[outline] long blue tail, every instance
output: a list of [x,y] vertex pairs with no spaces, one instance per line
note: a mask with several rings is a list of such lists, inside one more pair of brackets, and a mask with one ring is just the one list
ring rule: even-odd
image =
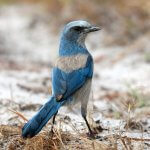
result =
[[25,139],[25,137],[30,137],[30,138],[34,136],[40,132],[41,130],[49,120],[58,110],[63,104],[65,102],[57,102],[55,98],[52,96],[48,102],[44,105],[43,106],[30,120],[26,123],[22,129],[22,135]]

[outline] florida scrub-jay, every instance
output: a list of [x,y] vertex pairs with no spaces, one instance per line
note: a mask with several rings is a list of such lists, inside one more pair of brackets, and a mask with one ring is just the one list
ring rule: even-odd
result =
[[80,20],[78,21],[73,21],[67,24],[64,28],[61,36],[59,50],[59,56],[56,62],[56,64],[52,71],[52,95],[45,105],[43,105],[41,109],[26,123],[22,129],[22,137],[32,137],[39,133],[48,121],[53,117],[53,122],[54,124],[55,117],[60,107],[67,104],[81,102],[81,113],[86,123],[91,135],[92,131],[86,118],[87,110],[87,105],[90,93],[91,88],[91,84],[93,73],[93,59],[91,55],[87,49],[85,45],[85,39],[88,33],[100,30],[100,28],[93,26],[89,23],[85,21]]

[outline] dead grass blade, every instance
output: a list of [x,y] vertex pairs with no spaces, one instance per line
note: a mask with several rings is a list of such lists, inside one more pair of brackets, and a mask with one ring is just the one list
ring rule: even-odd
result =
[[21,118],[26,122],[28,122],[28,119],[25,117],[23,117],[25,116],[21,114],[21,113],[11,109],[7,109],[10,111],[14,113]]

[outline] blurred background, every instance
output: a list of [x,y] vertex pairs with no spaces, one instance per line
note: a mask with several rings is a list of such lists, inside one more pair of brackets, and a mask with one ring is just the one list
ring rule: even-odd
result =
[[[1,124],[18,124],[18,117],[9,111],[8,108],[19,111],[24,114],[26,118],[30,118],[46,100],[51,92],[51,69],[57,56],[59,44],[59,35],[64,25],[70,21],[79,19],[86,20],[101,27],[102,31],[91,34],[86,41],[87,47],[94,57],[95,67],[93,86],[93,95],[92,99],[94,120],[100,119],[102,126],[108,126],[117,128],[123,121],[123,129],[128,123],[128,128],[138,130],[139,126],[134,122],[139,122],[146,132],[150,126],[150,39],[150,0],[83,0],[85,1],[77,0],[5,0],[0,0],[0,110]],[[77,109],[72,115],[72,120],[76,119],[76,114],[81,112]],[[60,118],[65,116],[65,112],[63,109]],[[80,121],[83,122],[82,117]]]

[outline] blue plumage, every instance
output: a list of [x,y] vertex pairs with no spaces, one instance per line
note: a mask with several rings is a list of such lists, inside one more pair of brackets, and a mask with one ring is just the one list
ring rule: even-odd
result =
[[50,97],[50,100],[46,103],[45,104],[34,117],[30,120],[29,121],[27,124],[25,124],[22,130],[22,136],[25,137],[32,137],[38,133],[54,114],[57,113],[58,109],[62,106],[64,102],[57,102],[55,97]]
[[89,58],[87,60],[86,66],[77,70],[73,70],[72,72],[67,73],[63,71],[58,68],[54,68],[53,71],[52,79],[53,91],[53,95],[57,97],[59,95],[63,95],[63,99],[65,99],[73,93],[78,89],[86,82],[87,78],[92,78],[93,72],[93,61],[91,56],[89,56]]
[[65,26],[61,37],[59,51],[59,57],[55,66],[52,71],[52,95],[47,103],[26,123],[22,129],[22,136],[25,137],[32,137],[39,133],[51,117],[56,115],[60,107],[69,102],[70,101],[76,102],[81,101],[81,113],[88,127],[91,134],[92,134],[92,130],[91,130],[86,118],[87,106],[88,101],[90,92],[92,76],[93,76],[93,60],[85,45],[85,39],[88,33],[91,32],[99,30],[99,28],[98,27],[94,27],[87,22],[85,21],[73,21]]

